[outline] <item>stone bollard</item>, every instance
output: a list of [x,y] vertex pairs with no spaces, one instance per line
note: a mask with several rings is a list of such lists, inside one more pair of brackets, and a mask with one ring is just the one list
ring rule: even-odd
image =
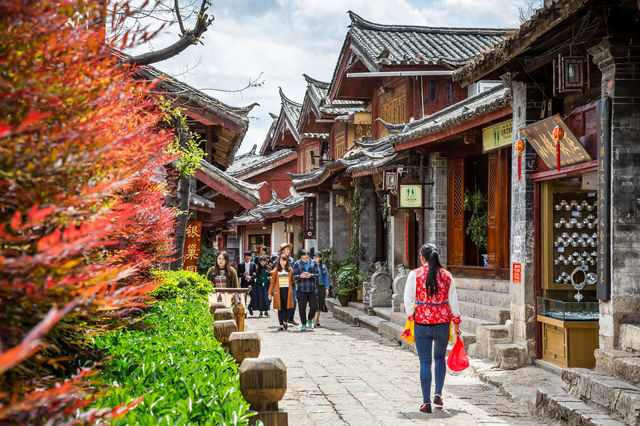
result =
[[278,408],[278,403],[283,397],[286,392],[286,367],[280,358],[246,358],[239,367],[239,375],[240,389],[244,397],[250,404],[251,409],[258,412],[258,415],[250,418],[250,424],[254,424],[259,420],[263,422],[265,426],[288,426],[288,413]]
[[227,307],[224,303],[216,301],[210,294],[209,302],[209,306],[210,314],[214,314],[217,309],[223,309]]
[[220,342],[222,347],[228,350],[229,340],[230,336],[233,332],[237,332],[237,326],[236,322],[232,319],[228,320],[216,320],[214,324],[214,335],[216,340]]
[[233,332],[229,339],[229,351],[239,365],[240,365],[245,358],[256,358],[260,355],[261,341],[259,335],[254,332]]
[[232,310],[228,308],[221,308],[216,310],[214,314],[214,320],[216,321],[229,320],[234,320],[234,314]]

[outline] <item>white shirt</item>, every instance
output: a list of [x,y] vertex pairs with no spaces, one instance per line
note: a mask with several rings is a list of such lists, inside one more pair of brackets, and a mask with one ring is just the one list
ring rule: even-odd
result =
[[[416,276],[414,271],[412,270],[407,277],[404,294],[404,299],[405,309],[408,316],[412,316],[415,312],[416,290]],[[453,316],[461,316],[460,312],[456,290],[453,278],[452,276],[448,296],[448,300]]]

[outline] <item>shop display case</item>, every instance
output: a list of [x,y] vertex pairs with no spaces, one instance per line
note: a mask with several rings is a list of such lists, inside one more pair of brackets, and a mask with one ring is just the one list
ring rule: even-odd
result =
[[542,297],[538,297],[538,314],[544,316],[562,321],[598,321],[599,315],[599,305],[598,301],[566,301]]

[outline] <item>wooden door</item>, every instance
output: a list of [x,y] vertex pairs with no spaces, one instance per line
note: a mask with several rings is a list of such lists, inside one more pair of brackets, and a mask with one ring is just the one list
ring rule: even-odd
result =
[[465,234],[464,195],[464,183],[465,179],[464,166],[464,158],[453,158],[449,160],[449,201],[448,205],[449,215],[449,235],[448,242],[449,250],[448,263],[454,265],[460,265],[464,264],[465,242],[466,239]]
[[508,266],[509,254],[509,209],[510,175],[509,170],[510,152],[510,148],[504,148],[489,153],[488,166],[488,186],[487,190],[488,206],[488,226],[487,243],[488,267],[493,268],[503,268]]

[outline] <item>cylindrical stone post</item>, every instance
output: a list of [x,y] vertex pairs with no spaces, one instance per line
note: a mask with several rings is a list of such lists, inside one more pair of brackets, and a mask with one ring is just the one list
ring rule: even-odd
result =
[[215,337],[221,344],[223,348],[228,349],[228,345],[230,336],[233,332],[237,332],[237,326],[236,322],[232,319],[228,320],[216,320],[214,324],[214,333]]
[[216,321],[229,320],[234,320],[234,314],[232,310],[228,308],[220,308],[215,310],[214,317],[215,322]]
[[233,332],[229,339],[229,352],[234,358],[239,365],[246,358],[256,358],[260,355],[261,343],[259,335],[254,332]]
[[239,367],[240,389],[244,397],[250,404],[251,409],[258,412],[258,415],[250,418],[250,424],[255,424],[257,420],[261,420],[265,426],[279,426],[288,425],[288,416],[286,411],[278,409],[278,403],[283,397],[286,392],[286,367],[280,358],[246,358]]

